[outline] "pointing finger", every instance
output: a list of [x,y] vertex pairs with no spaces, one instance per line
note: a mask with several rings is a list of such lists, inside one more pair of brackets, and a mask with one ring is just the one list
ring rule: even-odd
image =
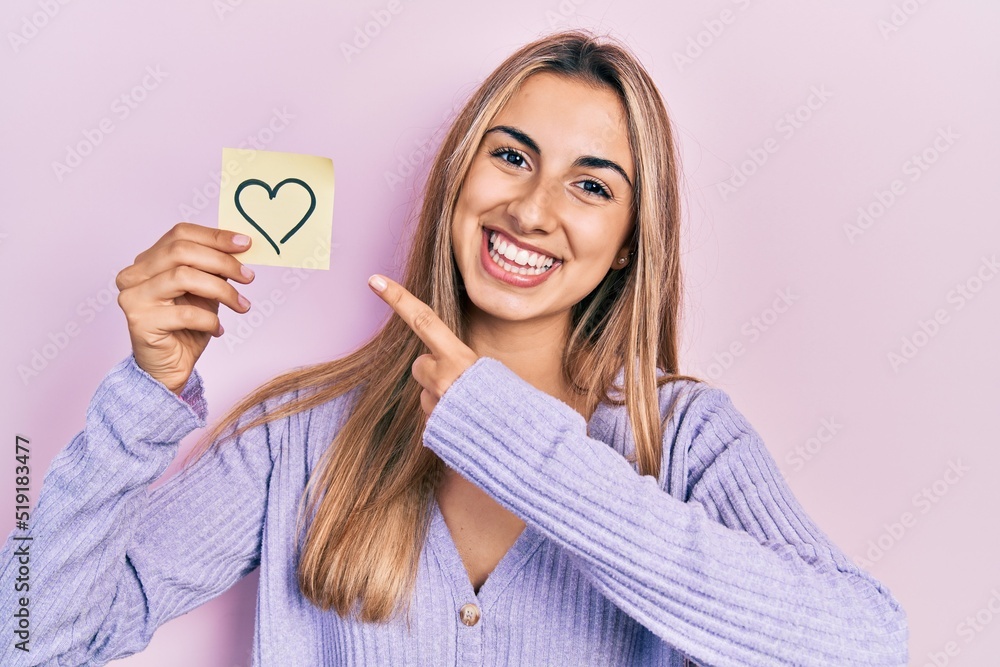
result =
[[413,295],[400,284],[379,274],[369,277],[369,284],[390,307],[397,313],[425,344],[434,355],[443,355],[455,347],[455,342],[465,346],[431,308]]

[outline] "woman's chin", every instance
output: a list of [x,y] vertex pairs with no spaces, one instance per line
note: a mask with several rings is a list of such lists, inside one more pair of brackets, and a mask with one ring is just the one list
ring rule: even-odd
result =
[[499,290],[492,290],[479,285],[466,286],[465,296],[471,309],[471,316],[485,316],[492,319],[515,321],[529,318],[530,304],[526,304],[523,299],[512,298],[511,295],[503,293]]

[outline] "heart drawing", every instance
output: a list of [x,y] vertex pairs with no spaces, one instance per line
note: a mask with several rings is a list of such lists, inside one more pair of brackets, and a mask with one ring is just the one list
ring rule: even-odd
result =
[[308,184],[298,178],[287,178],[278,183],[273,189],[265,182],[258,179],[249,179],[244,181],[236,188],[234,197],[237,210],[271,245],[280,256],[280,249],[271,237],[244,209],[240,201],[240,196],[243,190],[250,186],[262,186],[268,194],[269,200],[273,200],[282,186],[289,183],[298,185],[305,189],[310,198],[309,208],[299,221],[279,239],[279,243],[283,244],[298,231],[312,214],[316,207],[316,196]]

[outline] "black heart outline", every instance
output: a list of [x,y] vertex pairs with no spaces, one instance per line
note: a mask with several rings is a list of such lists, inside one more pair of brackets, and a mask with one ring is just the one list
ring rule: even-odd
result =
[[269,200],[273,200],[282,186],[288,183],[296,183],[303,187],[309,194],[311,201],[308,211],[296,225],[281,238],[279,242],[283,244],[294,234],[298,231],[315,210],[316,204],[316,198],[314,192],[308,184],[297,178],[287,178],[278,183],[273,189],[265,182],[258,179],[248,179],[242,182],[236,189],[234,197],[236,207],[239,212],[253,227],[259,231],[280,256],[280,250],[268,234],[244,210],[240,202],[240,194],[245,187],[255,185],[263,187],[269,195]]

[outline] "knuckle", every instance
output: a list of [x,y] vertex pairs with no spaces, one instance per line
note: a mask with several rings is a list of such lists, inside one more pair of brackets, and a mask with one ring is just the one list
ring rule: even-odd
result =
[[415,330],[424,331],[428,329],[434,321],[435,315],[431,309],[427,307],[423,307],[416,314],[413,321],[413,327]]
[[191,268],[182,264],[174,267],[170,270],[172,278],[176,281],[184,281],[191,277]]
[[187,257],[192,246],[192,241],[185,239],[177,239],[170,242],[167,247],[166,252],[167,257],[181,264],[185,264],[184,259]]
[[176,222],[164,236],[166,238],[179,238],[184,236],[190,223],[184,222]]
[[182,324],[186,326],[192,324],[194,318],[194,314],[191,309],[185,308],[181,308],[178,312],[178,318]]

